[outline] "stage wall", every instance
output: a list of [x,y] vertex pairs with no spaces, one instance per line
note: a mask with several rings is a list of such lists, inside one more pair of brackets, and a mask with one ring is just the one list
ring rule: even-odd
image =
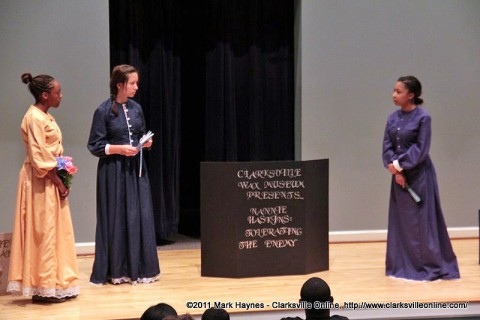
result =
[[[386,230],[389,183],[390,177],[382,167],[381,144],[386,117],[394,110],[391,100],[392,87],[398,75],[416,74],[424,84],[425,106],[433,117],[433,134],[431,154],[436,167],[444,212],[449,227],[476,227],[480,191],[478,163],[480,144],[478,125],[477,91],[480,86],[480,60],[477,55],[480,50],[480,2],[473,0],[417,1],[373,0],[351,1],[344,0],[332,1],[296,0],[296,46],[297,160],[330,159],[330,231]],[[66,153],[72,155],[80,169],[75,179],[70,201],[77,242],[93,242],[95,223],[95,193],[96,159],[87,152],[86,145],[92,114],[98,103],[108,97],[109,60],[108,0],[77,1],[73,0],[1,0],[0,5],[0,103],[0,164],[0,232],[9,232],[12,224],[18,171],[24,156],[19,131],[21,119],[32,99],[20,77],[21,72],[51,73],[62,82],[64,97],[61,108],[52,112],[63,129]]]

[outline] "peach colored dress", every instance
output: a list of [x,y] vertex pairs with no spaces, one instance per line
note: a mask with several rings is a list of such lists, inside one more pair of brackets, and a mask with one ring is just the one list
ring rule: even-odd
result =
[[52,115],[44,112],[32,105],[25,114],[21,126],[22,139],[26,150],[26,157],[19,174],[15,214],[9,270],[7,292],[20,292],[26,296],[35,295],[61,298],[74,296],[79,294],[79,288],[77,283],[78,275],[74,235],[68,200],[61,200],[57,188],[50,179],[46,177],[47,172],[56,167],[56,156],[63,155],[62,136],[61,131]]

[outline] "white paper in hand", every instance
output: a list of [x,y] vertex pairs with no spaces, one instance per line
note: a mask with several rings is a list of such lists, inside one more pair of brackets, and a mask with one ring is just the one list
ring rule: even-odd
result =
[[137,145],[137,149],[140,150],[141,150],[143,146],[147,141],[153,137],[154,133],[150,131],[149,131],[139,139],[139,144]]

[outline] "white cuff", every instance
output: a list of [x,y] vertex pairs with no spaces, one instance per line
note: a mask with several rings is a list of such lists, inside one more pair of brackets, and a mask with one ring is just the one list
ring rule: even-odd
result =
[[400,172],[403,171],[403,168],[400,167],[399,162],[398,160],[394,160],[392,163],[395,169]]
[[106,155],[110,155],[110,144],[106,144],[105,149],[105,153]]

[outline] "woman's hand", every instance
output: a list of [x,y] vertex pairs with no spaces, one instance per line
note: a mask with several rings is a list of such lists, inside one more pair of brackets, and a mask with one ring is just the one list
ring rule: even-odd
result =
[[122,154],[125,156],[134,156],[140,151],[137,148],[129,145],[123,145],[121,149],[122,149]]
[[392,174],[397,174],[398,172],[394,166],[393,163],[391,163],[387,165],[387,170]]
[[131,146],[127,144],[125,145],[111,145],[110,148],[110,154],[119,154],[125,156],[134,156],[140,151],[135,147]]
[[69,194],[70,189],[66,187],[61,179],[59,179],[59,180],[56,185],[58,185],[57,186],[61,200],[64,200]]
[[60,188],[59,189],[60,198],[63,200],[66,198],[67,198],[67,197],[69,194],[70,189],[69,189],[65,187],[65,191],[62,192]]
[[151,147],[153,143],[153,139],[152,138],[150,139],[144,143],[143,148],[149,148]]
[[400,185],[403,188],[405,188],[406,184],[406,180],[403,174],[399,173],[398,173],[396,174],[395,175],[395,179],[396,183]]
[[69,195],[69,191],[70,191],[63,183],[61,179],[58,177],[56,168],[54,168],[47,173],[47,177],[52,181],[57,188],[61,199],[63,200],[64,199]]

